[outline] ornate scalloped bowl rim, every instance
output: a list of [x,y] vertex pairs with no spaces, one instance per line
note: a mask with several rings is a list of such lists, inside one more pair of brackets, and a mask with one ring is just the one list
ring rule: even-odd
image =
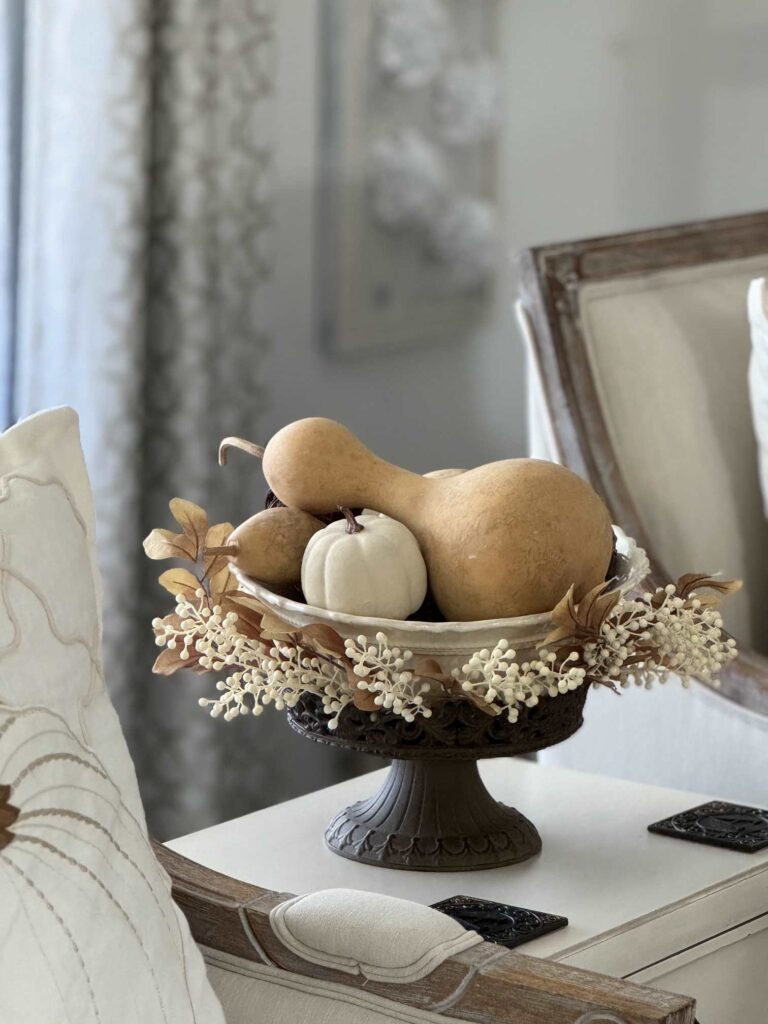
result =
[[[426,622],[411,620],[394,620],[337,613],[299,602],[276,594],[263,585],[241,573],[235,567],[234,572],[241,590],[256,597],[271,607],[286,621],[297,627],[319,622],[331,625],[343,636],[374,635],[380,631],[386,633],[390,643],[406,646],[418,653],[430,652],[434,654],[476,650],[491,645],[502,637],[520,648],[541,643],[551,628],[550,612],[518,617],[464,622]],[[624,594],[639,587],[649,572],[647,557],[644,551],[618,527],[614,526],[617,552],[630,563],[623,576],[619,578],[619,587]]]

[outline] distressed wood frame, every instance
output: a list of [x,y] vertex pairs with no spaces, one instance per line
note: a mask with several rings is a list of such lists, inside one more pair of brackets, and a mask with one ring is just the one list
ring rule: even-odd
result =
[[275,938],[269,923],[269,911],[291,895],[267,890],[232,879],[195,863],[155,842],[155,853],[173,881],[173,897],[189,921],[193,937],[199,945],[260,965],[265,965],[369,993],[409,1007],[440,1013],[447,1018],[487,1024],[605,1024],[610,1020],[626,1024],[694,1024],[694,1000],[636,984],[506,950],[487,942],[450,958],[423,980],[403,986],[368,981],[360,976],[325,969],[295,956]]
[[[654,581],[661,582],[670,578],[643,525],[606,426],[588,356],[579,309],[579,293],[583,286],[666,269],[689,267],[768,254],[768,211],[751,214],[520,250],[515,257],[519,292],[542,382],[544,395],[560,459],[564,464],[587,478],[606,501],[614,521],[621,524],[648,551]],[[768,659],[749,648],[721,672],[721,686],[713,692],[762,715],[768,715]]]

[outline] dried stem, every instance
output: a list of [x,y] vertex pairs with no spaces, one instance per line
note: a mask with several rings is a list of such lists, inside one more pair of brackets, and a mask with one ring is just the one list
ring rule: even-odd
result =
[[364,529],[363,525],[358,522],[350,508],[338,506],[339,511],[343,514],[347,522],[347,528],[346,532],[349,534],[356,534],[363,531]]
[[265,451],[264,447],[255,443],[239,437],[230,436],[224,438],[220,443],[218,453],[218,461],[220,466],[226,466],[228,458],[228,452],[230,448],[237,448],[259,459],[262,459]]

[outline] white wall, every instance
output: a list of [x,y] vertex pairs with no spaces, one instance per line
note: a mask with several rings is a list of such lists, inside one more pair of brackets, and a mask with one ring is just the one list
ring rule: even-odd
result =
[[[500,150],[504,233],[510,247],[612,232],[768,206],[768,134],[764,128],[768,102],[768,7],[761,0],[503,0],[505,75],[508,111]],[[384,456],[421,472],[442,465],[469,465],[525,453],[523,356],[509,309],[513,286],[506,267],[488,328],[476,336],[448,346],[336,360],[318,348],[312,327],[313,197],[316,118],[316,0],[278,0],[279,13],[276,280],[272,310],[273,348],[263,367],[269,394],[262,421],[264,439],[289,419],[321,413],[344,421]]]

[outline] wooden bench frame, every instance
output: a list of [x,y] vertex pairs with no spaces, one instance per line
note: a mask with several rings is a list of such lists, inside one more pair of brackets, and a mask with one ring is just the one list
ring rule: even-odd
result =
[[694,1000],[594,973],[526,956],[486,942],[450,958],[423,980],[405,986],[372,982],[359,976],[328,970],[296,957],[274,937],[269,921],[269,910],[292,895],[267,890],[232,879],[193,862],[155,842],[155,853],[172,880],[174,898],[186,916],[198,945],[258,964],[356,989],[404,1005],[479,1024],[604,1024],[614,1021],[623,1024],[694,1024]]

